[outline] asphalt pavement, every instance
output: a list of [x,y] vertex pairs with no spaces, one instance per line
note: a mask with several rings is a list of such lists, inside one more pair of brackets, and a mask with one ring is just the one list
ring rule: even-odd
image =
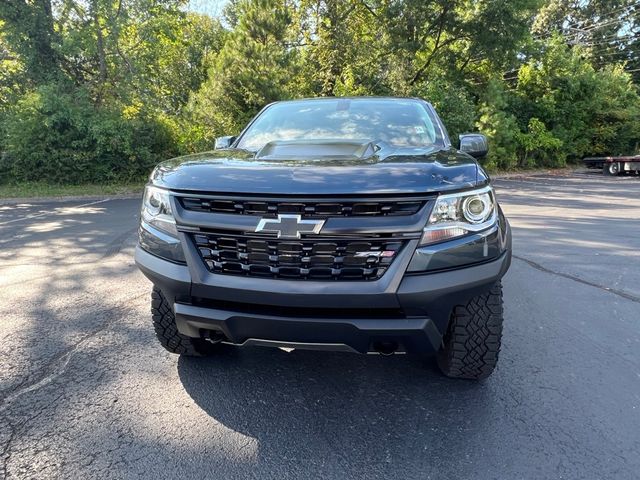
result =
[[640,177],[604,177],[596,173],[578,172],[561,176],[533,175],[496,179],[498,197],[513,226],[515,259],[504,281],[506,321],[499,367],[491,378],[479,383],[446,379],[439,374],[433,360],[406,356],[387,357],[263,348],[229,349],[213,359],[187,359],[166,353],[155,340],[149,314],[150,284],[137,270],[132,259],[139,199],[111,199],[35,202],[0,205],[0,479],[152,478],[281,479],[636,479],[640,478]]

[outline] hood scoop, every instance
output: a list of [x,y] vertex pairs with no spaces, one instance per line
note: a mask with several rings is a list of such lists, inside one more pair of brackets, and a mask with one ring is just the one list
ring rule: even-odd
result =
[[275,140],[264,145],[256,154],[256,159],[272,161],[281,160],[287,161],[302,160],[315,160],[324,161],[328,160],[339,161],[346,161],[361,160],[374,157],[378,149],[373,142],[368,141],[348,140]]

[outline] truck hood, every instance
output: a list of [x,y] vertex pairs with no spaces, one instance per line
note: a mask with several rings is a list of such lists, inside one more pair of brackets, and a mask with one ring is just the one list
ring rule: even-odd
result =
[[[296,195],[367,194],[391,194],[440,192],[482,185],[488,182],[488,177],[472,157],[453,148],[391,148],[385,147],[370,155],[309,155],[308,151],[297,157],[287,150],[287,154],[280,157],[237,149],[226,149],[179,157],[162,163],[156,167],[150,178],[151,184],[172,190],[191,192]],[[368,151],[363,144],[362,151]]]

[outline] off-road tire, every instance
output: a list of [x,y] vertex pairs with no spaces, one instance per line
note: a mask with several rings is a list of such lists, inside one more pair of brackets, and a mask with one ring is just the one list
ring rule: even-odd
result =
[[154,328],[157,338],[162,346],[168,351],[172,353],[188,356],[205,356],[214,352],[216,346],[202,339],[190,338],[178,332],[173,311],[171,306],[160,290],[154,287],[151,294],[151,311]]
[[603,167],[603,174],[606,176],[615,176],[620,175],[621,171],[620,164],[617,162],[608,162],[610,163],[605,163]]
[[437,356],[437,361],[442,373],[448,377],[479,380],[488,377],[496,367],[501,343],[503,319],[503,300],[501,283],[497,281],[488,292],[477,296],[468,301],[466,305],[461,305],[454,307],[446,334],[443,339],[443,344]]

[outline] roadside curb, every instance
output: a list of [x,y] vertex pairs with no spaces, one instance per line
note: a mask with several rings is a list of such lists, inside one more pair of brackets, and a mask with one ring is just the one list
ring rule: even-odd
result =
[[565,176],[573,174],[577,172],[585,171],[585,169],[581,167],[572,168],[568,167],[569,168],[551,169],[538,169],[527,171],[526,170],[514,172],[507,172],[494,174],[490,174],[490,177],[495,179],[525,177],[535,175],[544,175]]
[[0,198],[0,206],[5,205],[15,205],[25,203],[36,204],[40,203],[55,202],[89,201],[95,200],[108,199],[112,200],[119,199],[140,199],[142,196],[142,191],[139,193],[117,194],[99,195],[87,195],[65,196],[33,197],[4,198]]

